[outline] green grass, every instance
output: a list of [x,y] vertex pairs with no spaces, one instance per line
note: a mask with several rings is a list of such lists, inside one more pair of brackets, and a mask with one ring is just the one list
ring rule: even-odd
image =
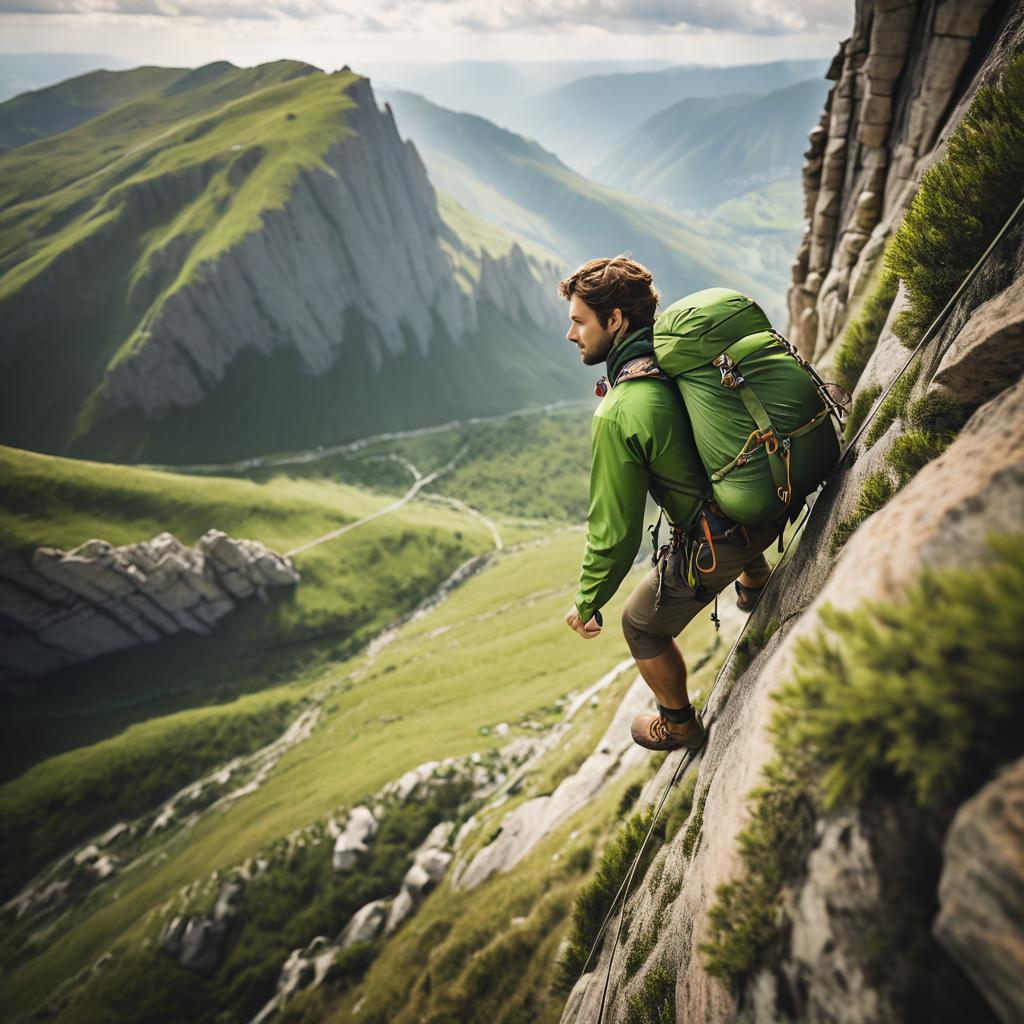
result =
[[735,678],[739,678],[746,670],[751,662],[766,645],[779,627],[778,619],[772,619],[761,629],[751,626],[747,627],[737,645],[732,661],[732,673]]
[[873,602],[854,612],[822,610],[823,630],[800,647],[795,681],[780,694],[783,750],[805,745],[817,752],[824,769],[821,779],[824,806],[861,800],[878,785],[880,776],[891,778],[923,806],[937,806],[988,776],[996,765],[1020,752],[1017,737],[1024,722],[1024,684],[1018,667],[1024,652],[1024,557],[1019,536],[994,541],[992,564],[968,570],[925,573],[897,606]]
[[902,225],[891,241],[887,257],[888,267],[906,283],[909,305],[893,326],[905,345],[914,346],[968,273],[1021,198],[1021,183],[1024,179],[1024,55],[1017,55],[1007,66],[998,84],[981,87],[949,142],[944,158],[927,170]]
[[0,787],[0,813],[6,823],[5,853],[0,871],[0,899],[7,899],[45,864],[77,843],[123,820],[129,820],[149,810],[206,771],[240,754],[250,752],[278,737],[297,712],[301,696],[284,688],[243,698],[228,705],[193,710],[133,725],[121,736],[52,758],[30,769],[16,781]]
[[[113,944],[136,944],[158,927],[150,913],[189,881],[237,864],[270,841],[312,821],[327,808],[350,803],[421,762],[495,746],[502,740],[479,735],[480,725],[516,720],[525,708],[545,706],[571,690],[585,687],[626,656],[626,642],[611,629],[599,641],[583,644],[567,630],[562,619],[575,591],[583,534],[569,531],[505,556],[454,593],[431,613],[403,627],[395,640],[337,702],[329,701],[324,719],[311,738],[286,754],[260,790],[229,808],[204,817],[188,833],[169,837],[157,855],[106,885],[86,912],[73,917],[40,955],[11,974],[5,985],[5,998],[15,1011],[39,1003],[59,979],[67,978]],[[609,621],[614,622],[629,583],[608,609]],[[606,705],[582,710],[575,730]],[[333,676],[340,679],[359,662],[337,664]]]
[[835,381],[852,393],[875,348],[898,290],[899,280],[896,274],[886,270],[881,275],[873,291],[865,301],[860,313],[846,328],[835,354],[833,362]]
[[[246,884],[241,913],[227,940],[222,960],[211,974],[202,978],[180,967],[164,954],[130,951],[118,958],[115,972],[103,973],[76,998],[72,1009],[57,1019],[87,1024],[127,1017],[140,1021],[168,1021],[168,995],[173,1005],[192,1007],[176,1019],[213,1024],[227,1019],[252,1018],[273,995],[280,970],[291,950],[303,947],[316,935],[332,936],[365,903],[396,894],[409,864],[409,852],[425,839],[432,826],[450,816],[465,797],[468,784],[464,781],[438,790],[427,800],[388,807],[370,848],[353,868],[341,875],[333,870],[331,837],[322,823],[304,833],[302,844],[280,842],[262,853],[270,866]],[[345,957],[332,971],[332,987],[351,987],[363,975],[380,943]]]
[[362,1000],[358,1017],[377,1024],[410,1024],[421,1021],[442,1024],[451,1021],[509,1024],[555,1024],[561,1016],[565,998],[551,986],[558,948],[567,928],[573,895],[589,865],[588,850],[617,824],[616,806],[623,792],[623,784],[615,784],[561,826],[510,872],[495,875],[468,893],[443,885],[387,946],[362,985],[338,998],[333,992],[312,1004],[303,1019],[306,1023],[351,1020],[353,1007]]
[[[629,872],[653,818],[653,807],[648,807],[644,811],[635,813],[623,823],[616,837],[603,851],[595,875],[581,890],[575,900],[572,913],[573,924],[568,946],[559,963],[558,983],[566,992],[570,990],[583,970],[592,946],[597,937],[603,920],[620,886]],[[650,843],[634,878],[635,885],[640,881],[655,851],[656,844]]]
[[[924,572],[897,603],[870,602],[850,612],[822,609],[820,631],[797,645],[793,680],[773,698],[778,705],[770,726],[777,755],[765,768],[765,782],[751,793],[750,820],[736,839],[744,867],[739,877],[719,887],[709,914],[708,940],[701,946],[706,969],[714,976],[735,980],[750,974],[780,934],[780,897],[784,886],[799,878],[813,842],[815,817],[823,811],[857,805],[884,792],[891,801],[904,798],[931,816],[930,842],[939,843],[954,809],[1001,765],[1019,755],[1019,733],[1024,724],[1024,686],[1018,666],[1024,654],[1024,558],[1019,535],[992,540],[993,561],[971,569]],[[920,859],[922,850],[905,853]]]
[[909,397],[921,368],[917,362],[898,380],[877,412],[865,437],[865,446],[870,447],[880,439],[898,418],[907,428],[894,439],[886,454],[884,467],[866,478],[851,514],[838,523],[831,542],[831,554],[836,554],[862,523],[881,508],[927,464],[943,452],[953,441],[972,410],[939,392],[929,392],[908,405]]
[[835,556],[861,524],[886,504],[896,491],[887,468],[871,474],[865,479],[851,514],[839,522],[834,531],[830,546],[831,555]]

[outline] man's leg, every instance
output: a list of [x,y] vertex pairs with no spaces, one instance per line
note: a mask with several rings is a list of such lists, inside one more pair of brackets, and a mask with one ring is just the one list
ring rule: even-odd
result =
[[664,707],[675,709],[684,709],[690,704],[686,686],[687,672],[682,653],[677,643],[673,639],[669,647],[660,655],[650,658],[635,658],[635,662],[641,675],[653,692],[658,703]]
[[[762,585],[771,571],[760,550],[778,533],[776,527],[756,527],[749,530],[751,545],[747,547],[725,541],[716,543],[716,572],[701,577],[706,589],[700,597],[684,580],[677,556],[671,558],[660,581],[658,569],[654,567],[640,582],[626,601],[622,618],[623,631],[639,671],[660,705],[659,715],[638,716],[633,725],[633,739],[642,745],[654,749],[671,749],[680,745],[697,749],[703,743],[703,726],[691,709],[687,692],[687,674],[683,656],[674,639],[689,621],[709,604],[708,597],[728,586],[746,569]],[[661,582],[661,599],[656,597]]]

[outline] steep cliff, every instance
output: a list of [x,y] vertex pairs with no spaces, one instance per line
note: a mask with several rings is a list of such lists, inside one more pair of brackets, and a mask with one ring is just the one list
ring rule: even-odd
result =
[[[573,364],[567,352],[543,345],[558,310],[552,286],[558,271],[514,254],[490,255],[459,237],[440,217],[434,193],[414,147],[400,140],[389,109],[379,110],[368,81],[346,70],[330,76],[306,65],[282,63],[244,71],[222,64],[200,69],[51,138],[12,150],[0,158],[7,181],[0,211],[0,359],[5,364],[3,439],[20,446],[132,459],[295,448],[388,427],[407,427],[563,396],[571,386]],[[546,372],[503,381],[508,362],[528,358]]]
[[[761,600],[708,702],[709,742],[682,782],[699,795],[685,832],[639,869],[617,943],[614,917],[594,965],[576,982],[562,1017],[563,1022],[606,1021],[1019,1021],[1024,1013],[1020,814],[1021,638],[1024,633],[1024,574],[1019,549],[1024,511],[1024,392],[1020,358],[1024,335],[1024,217],[1016,219],[923,349],[901,374],[925,328],[995,233],[1019,199],[1024,142],[1021,93],[1024,10],[1019,4],[860,2],[852,36],[830,72],[837,83],[812,145],[806,184],[811,224],[795,268],[791,332],[806,353],[837,361],[854,392],[858,418],[873,417],[817,500],[803,529]],[[660,799],[681,761],[674,753],[644,795]],[[972,253],[952,275],[951,247]],[[974,229],[950,234],[954,214]]]

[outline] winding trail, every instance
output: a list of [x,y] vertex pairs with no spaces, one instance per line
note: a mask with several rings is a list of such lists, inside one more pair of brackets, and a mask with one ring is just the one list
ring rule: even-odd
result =
[[385,515],[395,511],[407,504],[417,495],[420,490],[444,474],[451,471],[466,449],[462,449],[444,466],[425,476],[409,464],[416,477],[413,484],[403,496],[390,504],[363,518],[331,531],[311,541],[285,552],[286,557],[291,557],[333,539]]

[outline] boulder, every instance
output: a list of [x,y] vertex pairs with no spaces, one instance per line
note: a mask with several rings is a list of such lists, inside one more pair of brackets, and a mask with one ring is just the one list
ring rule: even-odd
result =
[[391,901],[386,899],[379,899],[365,905],[356,912],[338,938],[338,944],[343,949],[355,944],[371,941],[380,935],[388,919]]
[[377,832],[378,824],[373,812],[365,806],[356,806],[350,813],[344,829],[335,840],[332,863],[335,871],[348,871],[355,865],[360,855],[368,853],[370,843]]
[[1004,1024],[1016,1024],[1024,1019],[1024,758],[1006,767],[976,795],[960,807],[947,833],[943,850],[943,867],[938,896],[940,909],[932,933],[971,979]]
[[165,530],[151,540],[118,547],[95,537],[68,551],[43,545],[34,551],[30,565],[10,555],[0,561],[0,619],[4,619],[4,655],[0,665],[0,682],[37,674],[187,630],[205,635],[234,606],[237,599],[264,592],[265,586],[292,585],[300,579],[291,561],[256,541],[231,539],[223,531],[210,530],[190,549]]
[[988,400],[1016,381],[1024,364],[1024,277],[1018,277],[1011,286],[976,309],[945,352],[932,380],[932,387],[967,405],[977,405]]

